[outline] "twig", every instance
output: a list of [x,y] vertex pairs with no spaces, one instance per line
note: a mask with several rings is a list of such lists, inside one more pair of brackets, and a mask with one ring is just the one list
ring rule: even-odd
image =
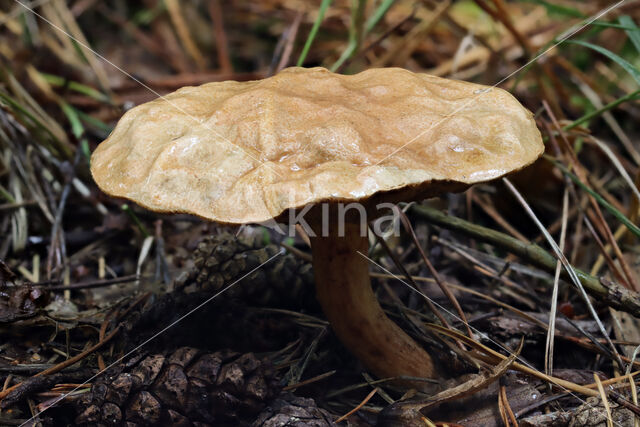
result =
[[[63,290],[71,290],[86,289],[95,288],[135,281],[139,279],[138,275],[133,274],[133,275],[124,276],[110,279],[105,279],[92,281],[82,282],[66,285],[46,286],[45,289],[54,291]],[[40,282],[33,284],[41,286],[47,282]]]
[[[110,334],[93,346],[77,355],[62,362],[50,368],[44,370],[34,375],[34,377],[50,375],[58,372],[76,363],[85,358],[99,349],[113,338],[120,330],[120,326],[117,326]],[[23,383],[18,383],[0,392],[0,401],[9,395],[14,390],[18,388]]]
[[[507,250],[552,274],[554,273],[557,259],[538,245],[531,243],[525,243],[503,233],[471,223],[462,219],[450,216],[430,207],[414,205],[409,209],[413,213],[434,224],[450,230],[457,231]],[[596,278],[578,269],[574,269],[580,281],[589,293],[600,301],[612,307],[629,313],[640,318],[640,295],[623,287],[616,283],[603,278]],[[563,277],[568,277],[566,272],[563,272]]]

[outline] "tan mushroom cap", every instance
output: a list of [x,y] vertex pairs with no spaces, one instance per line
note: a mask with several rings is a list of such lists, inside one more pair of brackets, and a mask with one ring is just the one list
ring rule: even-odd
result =
[[356,201],[410,198],[415,199],[433,195],[445,189],[461,189],[472,184],[493,179],[529,165],[543,153],[543,143],[531,113],[506,91],[470,83],[440,78],[396,68],[373,69],[354,75],[339,75],[322,68],[309,69],[293,67],[265,80],[245,82],[228,81],[183,88],[164,97],[133,108],[123,116],[110,136],[93,153],[90,172],[101,189],[111,195],[128,199],[154,211],[188,213],[223,223],[262,222],[278,216],[286,210],[324,201]]

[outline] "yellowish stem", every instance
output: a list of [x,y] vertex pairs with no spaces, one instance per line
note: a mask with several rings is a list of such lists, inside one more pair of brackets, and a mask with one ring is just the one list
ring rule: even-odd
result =
[[427,352],[385,315],[372,290],[369,277],[369,261],[362,255],[367,255],[368,247],[367,236],[360,236],[360,225],[346,223],[344,237],[339,237],[337,227],[333,227],[325,238],[320,235],[311,238],[317,297],[335,333],[344,345],[372,372],[380,378],[407,376],[430,378],[435,376],[432,360]]

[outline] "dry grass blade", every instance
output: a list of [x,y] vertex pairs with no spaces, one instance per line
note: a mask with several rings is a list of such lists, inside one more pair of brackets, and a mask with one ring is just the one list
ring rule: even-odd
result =
[[[545,371],[547,375],[553,375],[553,369],[554,344],[555,330],[555,325],[556,317],[559,282],[562,265],[558,260],[554,277],[553,287],[551,301],[551,305],[549,313],[549,321],[546,340],[545,353]],[[569,197],[568,189],[565,187],[563,199],[562,222],[559,249],[564,252],[568,215],[568,203]]]
[[[592,275],[598,275],[603,266],[604,266],[605,262],[609,262],[610,254],[612,250],[611,245],[607,244],[604,248],[605,253],[600,253],[597,258],[589,272]],[[614,237],[616,241],[620,241],[624,237],[627,235],[628,230],[622,223],[615,232]],[[636,219],[632,221],[637,222]]]
[[[603,234],[611,245],[616,255],[623,272],[626,283],[633,289],[637,291],[640,290],[639,284],[637,284],[629,266],[624,257],[614,237],[612,232],[601,211],[598,202],[590,190],[589,192],[589,200],[596,217],[595,223],[599,226]],[[577,156],[553,113],[546,103],[543,103],[556,129],[559,133],[567,154],[568,160],[570,161],[579,180],[586,186],[588,181],[588,175],[584,167],[579,161]],[[615,271],[613,264],[612,267]]]
[[420,409],[431,407],[450,400],[459,399],[473,394],[478,391],[487,387],[505,374],[513,365],[519,356],[524,344],[524,338],[521,338],[518,348],[509,356],[496,365],[490,368],[487,372],[480,374],[475,374],[472,379],[465,382],[455,387],[450,388],[439,393],[429,398]]
[[607,416],[607,427],[613,427],[613,421],[611,413],[610,405],[606,394],[604,388],[600,379],[595,372],[593,375],[600,397],[605,409]]
[[226,32],[224,28],[223,12],[220,4],[220,0],[209,0],[209,13],[213,22],[215,40],[219,66],[223,73],[233,73],[233,68],[229,53],[228,40]]
[[[22,207],[13,212],[11,216],[11,243],[14,251],[21,251],[26,245],[28,236],[27,221],[27,211]],[[9,190],[5,189],[0,185],[0,193],[5,199],[11,203],[22,203],[23,201],[22,191],[20,183],[15,173],[10,172],[9,181]]]
[[[510,305],[485,294],[463,286],[446,282],[447,286],[462,292],[468,293],[488,301],[508,310],[525,319],[545,329],[548,328],[546,324],[538,319]],[[378,273],[370,273],[371,277],[384,278],[395,278],[396,276],[388,274]],[[416,276],[412,276],[413,280],[417,281],[431,282],[435,282],[435,279]]]
[[537,217],[529,205],[511,182],[507,178],[503,178],[502,180],[519,202],[544,236],[553,250],[556,256],[567,272],[573,283],[577,288],[586,304],[591,315],[595,321],[601,333],[606,340],[611,350],[616,362],[622,371],[624,369],[624,365],[617,350],[613,344],[603,324],[598,315],[573,267],[572,267],[555,241]]
[[[395,265],[410,284],[403,282],[412,289],[419,293],[423,298],[432,313],[437,316],[441,323],[448,328],[450,327],[446,319],[430,299],[419,290],[419,288],[395,253],[389,247],[384,238],[378,235],[373,228],[369,228],[376,238],[377,242],[380,243],[387,254],[392,260]],[[371,261],[367,256],[366,258]]]
[[309,362],[314,356],[319,342],[325,335],[327,330],[323,328],[324,329],[320,329],[316,336],[305,351],[300,360],[296,365],[292,366],[288,374],[290,383],[295,384],[300,383],[302,375],[303,375],[307,367]]
[[294,390],[300,387],[305,386],[324,379],[329,377],[333,375],[338,371],[333,370],[308,379],[294,384],[288,385],[283,388],[283,392],[284,391]]
[[281,57],[275,71],[276,73],[288,66],[295,42],[297,38],[297,34],[305,12],[298,11],[295,17],[293,22],[289,28],[286,33],[286,40]]
[[361,409],[379,390],[376,386],[355,408],[352,409],[352,410],[335,420],[336,423],[342,422],[355,413]]
[[98,5],[97,10],[109,20],[121,28],[125,32],[130,34],[136,41],[140,45],[150,52],[161,58],[174,69],[180,71],[186,71],[185,63],[186,61],[182,61],[182,55],[173,55],[170,49],[168,49],[155,38],[149,36],[135,25],[107,7],[103,2],[102,4]]
[[[618,138],[636,165],[640,165],[640,154],[633,145],[633,143],[624,131],[611,112],[605,111],[602,116],[609,126],[610,128]],[[579,86],[585,95],[597,109],[602,109],[604,105],[597,93],[586,84],[580,84]]]
[[481,261],[478,256],[471,255],[468,249],[464,248],[460,244],[437,237],[433,237],[435,241],[458,254],[473,264],[473,270],[495,281],[503,284],[506,286],[501,288],[501,292],[512,298],[519,303],[531,309],[535,309],[537,305],[530,297],[536,296],[529,293],[529,297],[523,294],[527,290],[507,277],[505,273],[514,265],[507,262],[503,262],[500,271],[492,267],[486,262]]
[[[492,229],[475,224],[457,217],[447,215],[433,208],[426,206],[413,205],[410,210],[414,214],[438,226],[461,233],[504,249],[517,255],[552,274],[555,270],[557,259],[538,245],[530,243],[526,244],[510,236]],[[636,316],[640,316],[640,295],[612,281],[602,278],[597,278],[577,269],[572,269],[580,279],[583,286],[595,297],[611,306],[628,312]],[[564,277],[570,278],[566,271]]]
[[592,209],[587,209],[586,214],[583,218],[586,226],[598,247],[600,251],[599,257],[594,264],[589,274],[596,275],[600,267],[598,263],[598,259],[603,259],[603,263],[605,262],[609,267],[611,272],[616,279],[617,280],[626,287],[629,288],[630,286],[621,272],[618,266],[611,256],[612,246],[603,242],[595,228],[594,225],[599,223],[599,219]]
[[36,140],[60,158],[71,158],[74,148],[71,144],[64,130],[33,98],[29,93],[8,69],[2,73],[2,78],[7,86],[11,93],[0,90],[0,102],[6,106],[14,115],[17,120],[35,136],[42,136],[36,139]]
[[590,136],[589,139],[595,143],[607,156],[611,161],[620,175],[623,179],[628,185],[633,193],[636,197],[639,202],[640,200],[640,192],[618,158],[608,146],[602,141],[596,137]]
[[511,425],[518,427],[518,423],[509,402],[506,392],[506,387],[504,384],[500,384],[499,394],[498,399],[498,403],[500,412],[503,422],[506,427],[511,427]]
[[[60,0],[54,0],[42,6],[43,15],[53,24],[65,29],[69,36],[60,32],[54,32],[65,47],[67,51],[66,57],[80,54],[82,57],[80,63],[87,61],[104,91],[110,92],[110,83],[102,64],[96,56],[94,51],[87,47],[89,44],[74,16],[64,1]],[[32,8],[20,2],[19,2],[25,9],[32,10]]]
[[459,317],[465,326],[469,337],[473,339],[473,334],[467,321],[466,316],[455,296],[450,290],[446,282],[441,279],[437,271],[425,253],[411,224],[408,218],[404,212],[396,206],[394,206],[393,210],[399,217],[405,229],[411,237],[415,246],[418,250],[423,261],[441,290],[446,296],[454,307]]
[[[420,411],[434,407],[446,402],[470,396],[483,389],[498,380],[511,368],[522,349],[524,341],[521,339],[519,346],[511,356],[499,362],[482,373],[472,375],[470,379],[427,398],[415,398],[405,401],[399,401],[386,410],[397,414],[402,414],[402,418],[406,421],[409,417],[414,420],[419,419],[425,421]],[[465,340],[474,341],[466,337]],[[451,334],[455,334],[454,330]]]
[[507,412],[505,407],[503,393],[503,388],[505,387],[500,386],[498,394],[498,405],[499,413],[502,423],[505,427],[511,427]]
[[474,203],[481,207],[485,213],[491,217],[497,223],[514,237],[523,242],[528,242],[529,240],[513,226],[486,200],[484,200],[474,193],[473,192],[471,197]]
[[[439,334],[463,341],[466,344],[480,352],[473,356],[490,363],[494,363],[498,360],[504,360],[508,357],[497,352],[482,344],[470,339],[457,331],[445,329],[438,325],[432,324],[426,324],[428,328]],[[528,374],[558,386],[564,389],[590,396],[600,396],[597,392],[587,387],[576,384],[562,379],[547,375],[535,369],[529,367],[516,361],[511,364],[513,368],[523,373]]]
[[[452,283],[445,282],[446,286],[457,290],[461,292],[468,293],[488,301],[498,306],[508,310],[528,321],[539,326],[545,330],[548,330],[548,325],[540,320],[515,307],[476,290],[463,286]],[[292,246],[282,244],[282,246],[299,258],[309,262],[311,261],[311,256],[308,254]],[[371,278],[392,279],[397,278],[398,277],[392,274],[370,272]],[[411,276],[415,282],[427,282],[434,283],[436,279],[418,276]]]
[[[634,405],[638,406],[638,397],[636,385],[634,380],[632,376],[628,373],[627,372],[626,376],[629,382],[630,392],[631,390],[632,401]],[[635,417],[634,422],[634,427],[639,427],[640,425],[640,417]]]
[[196,43],[195,42],[192,37],[181,10],[181,4],[176,0],[164,0],[172,22],[174,26],[182,44],[196,64],[199,70],[204,70],[206,67],[206,62]]
[[412,28],[406,35],[395,42],[395,46],[387,51],[387,53],[377,60],[373,65],[377,67],[386,66],[397,66],[400,64],[406,63],[423,41],[440,21],[441,17],[448,11],[452,3],[450,0],[438,2],[432,10],[422,7],[416,15],[421,19],[419,23]]

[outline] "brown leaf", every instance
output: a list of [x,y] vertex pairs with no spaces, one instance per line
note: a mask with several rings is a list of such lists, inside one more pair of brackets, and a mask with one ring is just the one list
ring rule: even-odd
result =
[[46,295],[40,288],[27,284],[15,284],[16,276],[4,262],[0,261],[0,323],[6,323],[34,316],[38,308],[45,305],[47,299]]
[[519,346],[511,355],[487,371],[480,374],[476,374],[470,375],[468,380],[451,388],[445,390],[425,400],[424,399],[409,401],[395,403],[382,411],[378,419],[379,424],[384,426],[389,425],[399,425],[416,426],[421,425],[422,416],[419,412],[425,409],[434,407],[440,404],[451,400],[460,399],[473,394],[478,391],[487,387],[504,375],[515,361],[522,350],[524,339],[521,339]]
[[492,383],[500,378],[510,367],[519,355],[523,347],[524,339],[522,338],[518,347],[510,356],[489,370],[480,374],[471,375],[471,379],[452,388],[443,391],[430,398],[420,409],[425,409],[439,404],[446,401],[462,398],[470,395],[488,386]]

